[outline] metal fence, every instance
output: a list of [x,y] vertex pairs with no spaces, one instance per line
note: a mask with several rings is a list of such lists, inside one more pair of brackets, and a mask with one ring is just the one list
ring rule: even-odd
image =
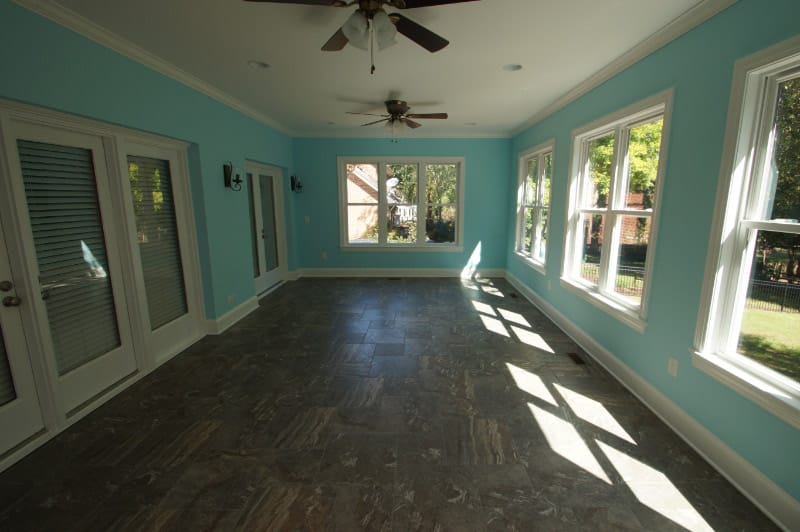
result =
[[800,285],[768,281],[751,280],[750,286],[748,291],[747,308],[781,312],[800,312]]
[[[620,294],[636,298],[640,298],[643,290],[644,268],[622,266],[624,267],[618,267],[615,282],[615,291]],[[599,278],[599,264],[591,263],[583,263],[581,272],[583,278],[593,283],[597,283]]]

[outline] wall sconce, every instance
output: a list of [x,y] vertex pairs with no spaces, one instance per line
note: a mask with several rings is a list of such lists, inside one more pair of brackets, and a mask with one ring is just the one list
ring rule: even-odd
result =
[[235,191],[241,191],[241,186],[242,180],[239,174],[236,174],[235,178],[232,178],[233,170],[233,166],[230,162],[223,165],[224,185],[226,188],[230,188]]
[[291,186],[291,190],[294,192],[301,193],[303,188],[303,186],[300,180],[300,179],[293,175],[290,178]]

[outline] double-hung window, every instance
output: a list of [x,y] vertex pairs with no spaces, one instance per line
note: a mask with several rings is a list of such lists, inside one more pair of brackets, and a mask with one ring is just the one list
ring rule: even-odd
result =
[[339,177],[341,246],[346,249],[442,250],[456,251],[461,249],[463,210],[463,158],[414,158],[404,157],[382,158],[349,158],[339,157]]
[[540,271],[544,271],[548,233],[548,226],[553,158],[553,142],[551,141],[524,152],[519,159],[518,205],[517,210],[516,243],[515,249],[518,255]]
[[702,302],[698,323],[694,364],[796,426],[800,427],[800,38],[792,44],[778,46],[741,61],[736,68],[727,136]]
[[644,330],[648,280],[655,236],[654,229],[659,186],[662,180],[664,154],[663,139],[665,116],[670,94],[664,93],[585,127],[574,134],[568,222],[562,283],[638,330]]

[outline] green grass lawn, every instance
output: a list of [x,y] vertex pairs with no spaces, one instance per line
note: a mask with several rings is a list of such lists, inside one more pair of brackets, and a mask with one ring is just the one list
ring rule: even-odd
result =
[[754,309],[745,309],[738,349],[741,354],[748,356],[775,370],[796,380],[800,381],[800,313],[777,312]]

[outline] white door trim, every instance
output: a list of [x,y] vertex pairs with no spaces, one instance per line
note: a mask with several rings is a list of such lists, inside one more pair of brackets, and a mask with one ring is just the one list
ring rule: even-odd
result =
[[[284,176],[282,168],[275,166],[246,160],[245,171],[254,177],[248,186],[254,186],[248,201],[257,200],[260,206],[260,184],[258,178],[259,174],[271,176],[273,185],[273,199],[275,211],[275,230],[277,238],[277,246],[278,264],[276,281],[265,286],[260,286],[257,278],[255,279],[256,295],[267,291],[278,283],[284,281],[287,276],[287,250],[285,224],[283,187]],[[263,239],[259,239],[258,258],[261,276],[265,275],[265,268]],[[261,219],[261,210],[253,206],[258,226],[263,226]]]

